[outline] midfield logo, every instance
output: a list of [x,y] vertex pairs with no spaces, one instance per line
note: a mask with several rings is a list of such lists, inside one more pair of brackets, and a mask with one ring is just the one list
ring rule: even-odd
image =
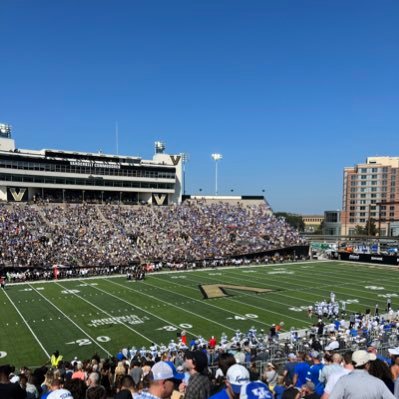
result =
[[9,190],[12,196],[16,202],[21,202],[23,198],[26,191],[26,189],[24,188],[19,189],[19,192],[17,192],[15,188],[10,188]]
[[241,291],[246,291],[256,293],[256,294],[261,293],[271,292],[271,289],[266,289],[253,287],[233,285],[227,284],[209,284],[205,285],[200,285],[199,287],[205,299],[220,298],[229,296],[226,291],[226,289],[236,290]]

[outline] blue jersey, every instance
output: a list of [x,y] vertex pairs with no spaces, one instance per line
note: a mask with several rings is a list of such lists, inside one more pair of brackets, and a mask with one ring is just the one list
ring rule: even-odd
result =
[[316,364],[311,366],[309,371],[308,372],[307,379],[311,381],[315,386],[315,392],[321,396],[324,392],[324,387],[322,383],[320,383],[319,379],[320,371],[323,369],[324,365],[322,364]]
[[229,395],[227,394],[226,389],[224,389],[220,391],[210,397],[209,399],[229,399]]
[[296,385],[296,387],[302,388],[302,385],[306,384],[306,378],[310,368],[309,364],[305,362],[299,362],[295,367],[295,373],[298,377]]

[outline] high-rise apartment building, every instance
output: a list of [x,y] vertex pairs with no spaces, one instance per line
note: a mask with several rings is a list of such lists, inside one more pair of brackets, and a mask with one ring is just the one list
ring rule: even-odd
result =
[[364,227],[369,219],[374,219],[377,226],[380,230],[380,236],[395,236],[399,235],[399,157],[368,157],[365,163],[358,164],[353,167],[348,167],[344,168],[343,184],[343,201],[341,217],[341,235],[354,235],[357,224]]

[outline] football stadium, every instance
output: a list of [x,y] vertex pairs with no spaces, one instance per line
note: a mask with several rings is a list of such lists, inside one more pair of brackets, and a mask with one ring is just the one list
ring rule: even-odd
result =
[[[333,357],[368,349],[387,359],[397,345],[399,308],[397,242],[353,237],[330,238],[328,243],[318,243],[300,233],[282,217],[276,217],[264,196],[184,196],[183,155],[167,155],[164,143],[156,142],[154,158],[147,161],[134,157],[54,150],[18,150],[7,125],[2,125],[0,141],[0,237],[0,271],[2,316],[0,322],[0,359],[5,365],[0,370],[20,382],[26,378],[37,398],[35,387],[44,377],[50,380],[41,390],[57,390],[65,377],[53,379],[56,372],[69,373],[69,382],[82,372],[87,383],[101,369],[103,393],[110,396],[126,388],[121,378],[135,368],[143,370],[165,360],[184,371],[187,357],[205,356],[210,378],[215,379],[223,358],[244,366],[273,388],[271,374],[284,371],[288,359],[299,364],[303,360],[333,362]],[[132,389],[136,392],[152,384],[141,377]],[[213,379],[212,391],[219,387]]]

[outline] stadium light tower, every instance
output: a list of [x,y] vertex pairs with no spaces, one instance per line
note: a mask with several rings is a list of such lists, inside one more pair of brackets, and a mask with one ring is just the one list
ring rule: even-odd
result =
[[158,154],[163,154],[165,152],[166,146],[164,142],[159,141],[155,141],[154,145],[155,149],[155,153]]
[[183,180],[183,195],[187,194],[186,193],[186,164],[189,160],[189,154],[185,153],[180,153],[181,158],[182,162]]
[[210,155],[215,162],[215,194],[217,197],[218,193],[218,162],[224,157],[219,153],[214,153]]

